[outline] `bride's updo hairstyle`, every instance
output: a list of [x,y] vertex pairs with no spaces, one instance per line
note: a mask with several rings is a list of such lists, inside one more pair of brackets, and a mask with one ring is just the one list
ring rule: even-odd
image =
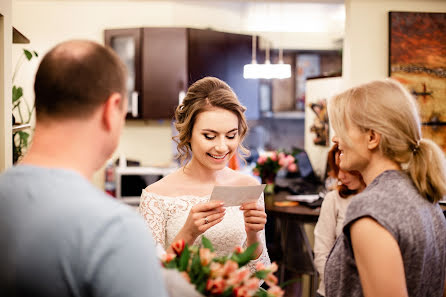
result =
[[242,143],[248,130],[248,127],[244,112],[247,111],[245,107],[241,105],[236,95],[229,85],[220,79],[213,77],[206,77],[197,81],[190,86],[182,103],[176,108],[175,115],[175,126],[178,131],[178,135],[172,138],[177,143],[178,157],[182,165],[191,158],[191,148],[190,143],[193,128],[197,115],[202,112],[207,111],[213,108],[221,108],[230,111],[236,115],[238,119],[238,125],[239,143],[237,153],[242,159],[249,155],[249,150],[244,147]]
[[446,182],[445,161],[442,151],[434,142],[421,137],[421,129],[417,106],[413,97],[400,83],[391,79],[370,82],[350,89],[332,98],[328,104],[328,110],[330,121],[338,136],[349,145],[351,141],[347,135],[346,123],[355,125],[363,132],[373,130],[381,135],[379,149],[384,156],[400,165],[402,169],[408,174],[421,195],[430,202],[437,203],[446,193]]

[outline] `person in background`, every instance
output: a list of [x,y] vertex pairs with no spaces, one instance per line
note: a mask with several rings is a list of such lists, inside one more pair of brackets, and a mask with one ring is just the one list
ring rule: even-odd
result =
[[315,238],[314,249],[314,261],[320,277],[320,284],[316,294],[321,297],[325,296],[324,277],[324,270],[327,257],[337,238],[341,234],[346,211],[349,204],[353,196],[361,192],[366,186],[359,172],[355,171],[347,172],[339,168],[339,157],[340,151],[335,143],[328,154],[328,163],[333,175],[337,177],[338,183],[337,189],[327,193],[322,204],[319,218],[314,231]]
[[327,297],[338,296],[385,296],[438,297],[445,295],[446,257],[446,223],[438,202],[446,193],[446,172],[444,155],[438,146],[430,140],[422,138],[420,120],[415,100],[407,90],[397,81],[389,79],[370,82],[347,90],[331,99],[328,105],[329,117],[335,132],[333,142],[337,144],[340,151],[340,169],[347,171],[358,170],[367,185],[366,189],[352,199],[345,217],[343,231],[329,255],[325,267],[325,292]]
[[38,68],[34,83],[36,112],[36,125],[32,145],[28,153],[18,165],[0,175],[0,296],[11,296],[59,297],[68,296],[136,296],[167,296],[155,251],[153,239],[147,234],[144,222],[139,215],[127,206],[114,200],[90,183],[93,173],[102,166],[116,148],[125,119],[127,102],[125,85],[126,79],[125,67],[119,59],[110,49],[91,41],[75,40],[58,44],[44,56]]
[[242,143],[248,129],[244,113],[246,109],[239,102],[235,93],[225,82],[213,77],[206,77],[191,85],[182,103],[177,108],[175,114],[175,125],[179,133],[177,140],[180,161],[187,163],[175,172],[167,176],[143,190],[139,209],[155,239],[166,251],[172,252],[170,245],[181,238],[189,245],[200,243],[203,234],[213,242],[217,256],[227,255],[232,252],[236,246],[248,246],[258,242],[254,260],[247,264],[254,271],[256,263],[261,262],[267,266],[271,263],[266,249],[264,228],[266,221],[263,195],[259,198],[258,203],[247,203],[239,207],[224,207],[223,203],[215,201],[208,201],[214,185],[236,186],[257,185],[258,181],[251,177],[226,167],[232,156],[239,152],[247,153]]

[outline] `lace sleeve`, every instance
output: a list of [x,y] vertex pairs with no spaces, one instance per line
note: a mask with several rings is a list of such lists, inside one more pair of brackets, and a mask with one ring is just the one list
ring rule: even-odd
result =
[[[271,263],[267,250],[266,243],[265,235],[265,231],[264,228],[261,232],[260,237],[260,243],[262,246],[262,252],[260,256],[256,259],[251,261],[246,265],[253,274],[256,270],[256,264],[259,262],[263,263],[265,266],[269,266]],[[263,193],[262,193],[259,199],[258,204],[264,206],[264,197]],[[246,246],[246,241],[244,245]]]
[[166,223],[165,208],[164,201],[152,193],[143,190],[141,196],[140,203],[138,211],[143,217],[149,229],[152,233],[154,240],[162,246],[165,247]]

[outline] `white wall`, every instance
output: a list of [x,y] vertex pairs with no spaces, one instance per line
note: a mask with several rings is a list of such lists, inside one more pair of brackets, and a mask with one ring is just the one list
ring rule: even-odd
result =
[[313,125],[316,115],[309,106],[309,104],[318,102],[319,100],[324,99],[329,100],[332,96],[341,91],[342,83],[342,77],[333,77],[335,78],[312,79],[307,81],[306,86],[306,96],[305,119],[305,149],[315,172],[319,177],[323,178],[325,175],[327,160],[327,155],[332,145],[333,130],[330,125],[329,137],[330,139],[330,146],[325,146],[315,145],[313,141],[315,134],[310,132],[310,127]]
[[388,77],[388,11],[409,11],[432,12],[446,12],[446,1],[442,0],[345,0],[346,12],[346,20],[343,59],[343,75],[346,88],[375,79],[382,79]]
[[12,41],[12,4],[11,0],[2,0],[0,3],[0,81],[0,172],[4,170],[12,165],[12,117],[11,113],[12,107],[12,99],[11,95],[12,91],[11,73],[12,69],[11,63]]

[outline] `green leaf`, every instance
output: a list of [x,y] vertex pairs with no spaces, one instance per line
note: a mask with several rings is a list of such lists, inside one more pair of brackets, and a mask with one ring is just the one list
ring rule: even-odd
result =
[[202,243],[204,247],[208,249],[212,252],[214,252],[214,248],[210,240],[204,236],[202,238]]
[[37,56],[38,58],[38,53],[35,51],[33,51],[33,52],[36,58]]
[[191,280],[194,284],[194,281],[198,276],[200,272],[201,264],[200,258],[198,254],[195,254],[192,259],[191,270],[190,277],[191,275]]
[[186,244],[182,253],[181,254],[179,261],[179,271],[186,271],[189,262],[190,256],[190,252],[188,248],[188,245]]
[[170,269],[176,269],[177,267],[177,265],[176,261],[173,260],[168,263],[166,263],[164,264],[165,268]]
[[25,55],[28,61],[31,60],[33,56],[31,52],[25,49],[23,49]]
[[239,259],[238,260],[239,267],[246,265],[249,261],[253,259],[253,254],[256,249],[258,245],[258,243],[255,243],[251,245],[242,253],[237,255]]
[[278,286],[281,287],[282,289],[288,285],[296,282],[300,282],[302,280],[299,278],[294,278],[296,279],[292,279],[285,282]]
[[12,101],[13,103],[20,99],[23,95],[23,91],[22,87],[19,87],[13,86],[12,95]]
[[228,297],[232,296],[233,291],[233,287],[231,286],[229,287],[219,296],[224,297]]
[[201,293],[203,294],[205,293],[206,283],[207,282],[201,282],[200,284],[196,285],[196,290]]
[[266,270],[262,270],[260,271],[256,271],[254,275],[256,275],[254,276],[260,279],[265,279],[265,278],[269,273],[271,271]]
[[268,294],[266,290],[262,288],[258,288],[260,289],[255,293],[254,297],[268,297]]
[[22,143],[23,143],[22,147],[26,148],[28,145],[29,133],[22,131],[20,131],[18,132]]

